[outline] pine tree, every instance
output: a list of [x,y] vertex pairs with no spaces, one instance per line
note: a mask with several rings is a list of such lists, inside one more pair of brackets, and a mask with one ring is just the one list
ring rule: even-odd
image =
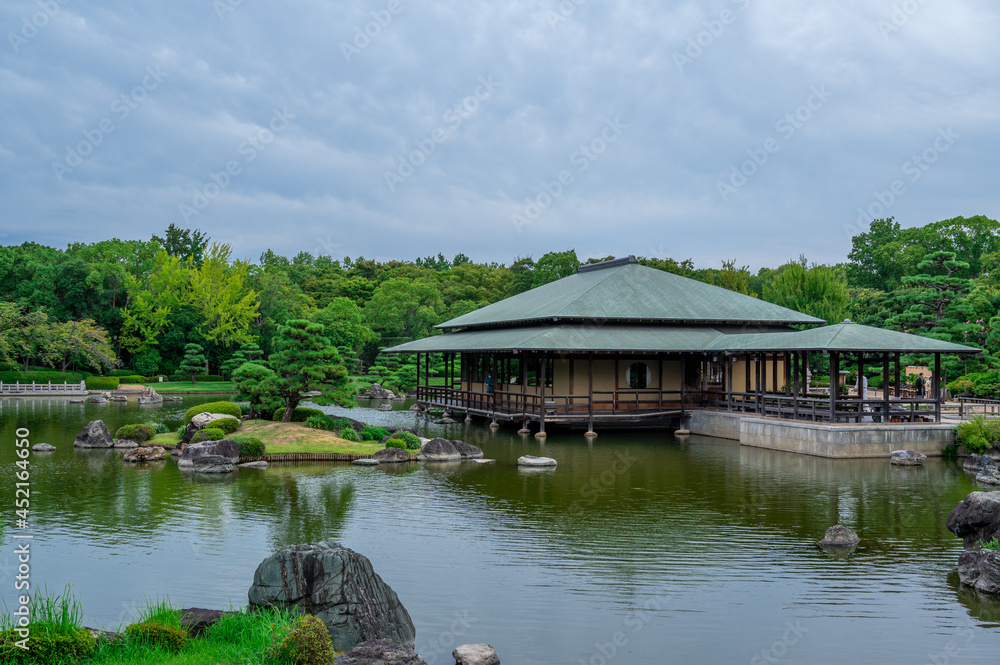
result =
[[972,316],[972,312],[962,298],[974,285],[973,280],[960,276],[969,269],[969,264],[963,261],[957,261],[955,252],[937,251],[925,255],[917,267],[922,273],[905,277],[901,280],[906,287],[898,296],[899,303],[904,307],[902,313],[888,320],[889,325],[907,332],[915,332],[940,339],[962,342],[962,333],[970,327],[967,322]]
[[204,349],[201,345],[194,343],[185,344],[185,354],[179,367],[179,371],[190,376],[193,386],[196,382],[196,375],[200,372],[204,370],[206,360],[203,353]]
[[345,389],[348,383],[346,370],[336,349],[323,334],[325,326],[304,320],[289,320],[280,330],[276,343],[278,351],[269,357],[269,363],[277,376],[273,380],[277,394],[284,401],[285,409],[282,421],[289,422],[304,393],[312,391],[320,391],[325,399],[336,401],[350,401]]

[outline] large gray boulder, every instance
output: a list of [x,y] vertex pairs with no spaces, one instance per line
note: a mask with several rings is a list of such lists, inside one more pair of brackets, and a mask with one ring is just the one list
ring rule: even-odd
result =
[[1000,491],[992,492],[972,492],[949,513],[946,523],[947,528],[961,538],[966,548],[978,548],[981,541],[988,542],[995,538],[1000,537]]
[[981,549],[965,552],[959,557],[958,570],[961,583],[974,588],[979,591],[992,594],[1000,594],[1000,552],[994,550]]
[[138,405],[154,405],[163,403],[163,397],[157,393],[152,386],[149,386],[144,389],[142,394],[138,398]]
[[166,452],[164,448],[156,446],[154,447],[139,447],[129,450],[123,457],[123,462],[136,463],[147,462],[161,460],[166,457]]
[[96,420],[87,424],[76,438],[74,442],[74,447],[85,448],[110,448],[114,447],[114,441],[110,433],[102,420]]
[[457,665],[500,665],[500,660],[492,646],[486,644],[480,643],[478,644],[471,644],[461,645],[455,648],[452,653]]
[[227,439],[217,441],[210,441],[186,445],[177,462],[178,467],[195,467],[198,459],[205,456],[219,456],[225,458],[231,464],[237,464],[240,458],[238,446],[234,441]]
[[1000,485],[1000,469],[995,466],[985,468],[977,474],[976,479],[978,483],[990,485]]
[[387,447],[376,452],[373,456],[374,459],[378,460],[380,464],[409,462],[409,453],[401,449],[394,447]]
[[39,443],[32,446],[32,450],[35,452],[52,452],[56,450],[56,447],[50,444],[46,443]]
[[557,462],[554,458],[525,455],[518,458],[517,462],[518,466],[525,467],[553,467],[557,466]]
[[919,466],[924,464],[927,460],[927,456],[916,451],[910,450],[898,450],[891,453],[891,464],[901,466]]
[[439,438],[435,438],[423,444],[417,459],[420,461],[432,461],[439,462],[458,461],[462,459],[462,455],[456,448],[450,440]]
[[427,665],[426,661],[417,654],[412,647],[400,645],[387,639],[367,641],[357,645],[344,655],[334,660],[334,665]]
[[223,474],[232,473],[236,470],[234,464],[230,458],[219,455],[204,455],[197,457],[194,461],[193,468],[196,473],[209,474]]
[[283,548],[263,561],[256,570],[248,596],[251,606],[275,606],[293,608],[302,614],[314,614],[326,624],[336,651],[344,652],[364,641],[387,639],[404,646],[413,646],[416,631],[408,613],[393,590],[376,574],[367,558],[330,540],[317,543],[298,545]]
[[373,383],[368,390],[368,394],[374,399],[393,399],[395,395],[392,391],[385,389],[378,383]]
[[192,416],[191,424],[195,426],[199,430],[203,429],[209,426],[211,422],[220,419],[233,419],[234,416],[226,414],[220,414],[205,412]]
[[855,547],[860,541],[859,536],[852,530],[841,525],[836,525],[828,529],[823,539],[816,543],[821,547],[827,548],[848,547]]
[[478,447],[459,440],[453,440],[452,444],[461,455],[463,459],[482,459],[484,456],[483,450]]
[[987,456],[972,454],[963,462],[963,468],[968,471],[979,472],[991,467],[997,467],[996,461]]

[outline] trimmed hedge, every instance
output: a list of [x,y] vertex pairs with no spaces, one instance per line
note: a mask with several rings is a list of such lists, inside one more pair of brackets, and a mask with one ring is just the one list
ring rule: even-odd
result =
[[194,416],[204,412],[230,415],[238,419],[242,416],[242,412],[239,406],[232,402],[224,401],[218,402],[211,402],[192,407],[185,412],[184,423],[189,424]]
[[120,427],[115,434],[115,438],[121,440],[121,439],[133,441],[137,443],[143,443],[152,438],[156,434],[155,430],[152,426],[145,424],[132,424]]
[[115,377],[90,377],[86,379],[86,388],[89,390],[115,390],[119,388],[120,382],[119,378]]
[[79,384],[83,378],[81,374],[70,372],[46,371],[30,371],[26,372],[14,371],[0,371],[0,380],[4,383],[14,383],[19,382],[23,384],[38,383],[46,383],[61,384],[65,382],[71,384]]
[[15,642],[21,639],[12,629],[0,633],[0,662],[5,663],[43,664],[56,663],[74,663],[84,661],[95,653],[97,644],[95,639],[86,629],[78,628],[71,634],[58,633],[35,626],[31,631],[26,650],[15,646]]
[[168,651],[177,652],[183,647],[187,640],[187,634],[183,629],[157,622],[146,622],[138,624],[132,624],[124,630],[126,641],[156,646]]
[[145,382],[144,376],[139,375],[127,375],[118,377],[120,385],[123,384],[141,384]]
[[254,458],[260,458],[266,453],[266,445],[258,438],[246,436],[243,436],[232,439],[237,444],[239,451],[241,457]]
[[235,418],[222,418],[211,421],[208,427],[219,429],[228,434],[234,432],[239,428],[241,424],[239,420]]
[[367,425],[358,432],[364,441],[380,441],[390,435],[390,431],[385,428],[373,425]]
[[405,443],[407,449],[414,450],[420,449],[421,445],[420,437],[408,431],[403,430],[393,433],[391,438],[401,440]]
[[328,629],[320,619],[312,615],[305,615],[299,617],[292,626],[290,631],[285,635],[280,644],[275,644],[268,655],[283,662],[295,663],[297,665],[325,665],[333,662],[336,655]]
[[402,450],[406,450],[407,446],[405,442],[399,439],[394,439],[390,438],[385,445],[386,448],[397,448]]
[[[294,422],[305,422],[310,416],[319,415],[327,415],[319,409],[298,407],[294,409],[291,421]],[[281,421],[286,407],[279,407],[272,415],[272,421]]]
[[221,429],[215,428],[206,428],[195,433],[192,437],[190,443],[197,443],[205,441],[219,441],[225,439],[225,434]]

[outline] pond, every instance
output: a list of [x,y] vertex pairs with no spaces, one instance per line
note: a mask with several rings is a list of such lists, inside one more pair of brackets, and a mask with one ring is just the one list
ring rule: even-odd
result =
[[[86,422],[101,417],[113,432],[121,424],[152,419],[176,428],[188,406],[219,398],[202,395],[154,409],[118,404],[72,404],[62,398],[0,399],[0,481],[6,501],[0,571],[0,599],[13,607],[14,430],[27,426],[33,441],[57,445],[56,453],[32,456],[32,581],[56,592],[71,583],[91,625],[112,628],[131,619],[147,598],[168,596],[174,604],[215,608],[244,604],[255,567],[275,549],[290,544],[333,538],[369,557],[376,571],[396,590],[417,626],[417,650],[433,665],[451,663],[450,650],[461,643],[489,642],[505,663],[846,663],[993,663],[1000,643],[1000,603],[961,588],[954,572],[962,545],[944,526],[947,513],[977,485],[957,464],[933,459],[923,468],[893,468],[885,460],[836,461],[741,447],[732,442],[696,437],[683,441],[655,433],[605,433],[589,444],[579,433],[551,433],[547,443],[479,425],[434,426],[399,404],[393,413],[354,408],[351,417],[390,426],[418,426],[424,433],[463,439],[482,447],[497,465],[408,465],[393,470],[327,464],[280,466],[218,479],[182,475],[172,460],[136,469],[122,463],[115,451],[74,451],[72,441]],[[835,522],[853,527],[864,539],[858,551],[845,561],[829,557],[814,544]],[[543,454],[558,459],[557,470],[519,471],[514,462],[522,454]]]

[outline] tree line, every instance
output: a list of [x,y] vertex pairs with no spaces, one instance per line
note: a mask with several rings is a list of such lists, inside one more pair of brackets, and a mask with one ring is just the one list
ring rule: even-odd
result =
[[[142,375],[187,375],[204,362],[204,373],[231,376],[240,350],[249,345],[266,358],[278,352],[279,330],[292,320],[322,325],[322,333],[353,373],[369,369],[408,373],[404,365],[378,357],[380,349],[435,333],[436,324],[574,273],[580,265],[614,258],[600,257],[581,262],[574,250],[547,253],[537,259],[516,256],[510,264],[476,263],[462,253],[449,260],[442,254],[407,260],[378,261],[362,257],[337,259],[302,252],[290,258],[266,250],[256,261],[234,258],[228,244],[213,242],[203,231],[173,226],[147,240],[106,240],[58,249],[33,243],[0,247],[0,359],[10,370],[36,366],[104,372],[124,366]],[[810,264],[804,256],[755,272],[730,260],[715,268],[697,268],[690,259],[638,257],[641,264],[753,296],[835,323],[847,319],[978,346],[988,351],[982,360],[952,362],[951,375],[996,368],[1000,345],[1000,223],[981,216],[948,220],[908,229],[892,219],[873,220],[868,230],[854,236],[848,260],[835,265]],[[200,351],[187,353],[192,344]]]

